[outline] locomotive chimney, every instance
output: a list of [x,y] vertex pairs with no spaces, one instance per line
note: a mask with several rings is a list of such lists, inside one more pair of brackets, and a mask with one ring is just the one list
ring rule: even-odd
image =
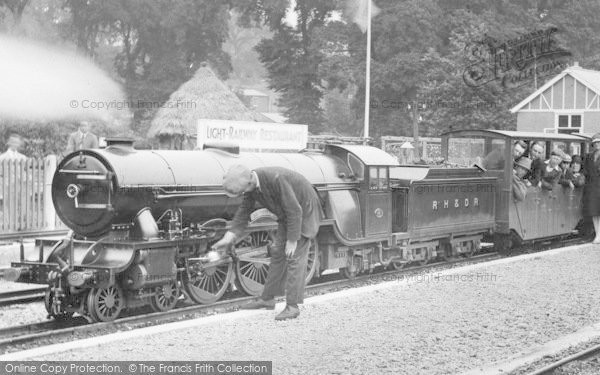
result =
[[132,138],[122,137],[109,137],[111,138],[106,138],[106,147],[109,148],[115,148],[128,151],[135,151],[135,150],[133,146],[134,141]]

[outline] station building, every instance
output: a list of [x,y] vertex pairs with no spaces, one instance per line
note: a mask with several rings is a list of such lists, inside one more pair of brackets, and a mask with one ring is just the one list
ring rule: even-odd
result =
[[511,109],[511,113],[517,113],[517,131],[556,133],[578,133],[593,134],[600,131],[600,71],[584,69],[575,62],[574,66],[568,67],[533,93]]

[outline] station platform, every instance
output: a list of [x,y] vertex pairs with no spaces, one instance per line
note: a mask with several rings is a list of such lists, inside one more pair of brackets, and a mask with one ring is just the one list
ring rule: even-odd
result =
[[415,374],[508,373],[511,368],[494,366],[525,355],[548,343],[579,331],[600,321],[600,245],[586,244],[508,258],[400,279],[395,278],[381,283],[327,294],[306,299],[298,319],[281,322],[274,321],[274,317],[284,306],[280,303],[275,311],[239,311],[49,346],[0,356],[0,360],[137,360],[210,360],[221,361],[232,360],[273,361],[273,374]]

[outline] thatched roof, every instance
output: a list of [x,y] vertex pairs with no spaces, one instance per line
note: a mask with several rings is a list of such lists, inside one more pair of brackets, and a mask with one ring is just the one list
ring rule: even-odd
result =
[[222,82],[216,76],[208,67],[200,67],[196,72],[193,78],[179,87],[170,97],[165,106],[158,111],[152,122],[148,133],[148,137],[156,137],[162,135],[175,135],[196,136],[198,119],[210,119],[267,122],[274,122],[262,115],[247,108],[237,96]]

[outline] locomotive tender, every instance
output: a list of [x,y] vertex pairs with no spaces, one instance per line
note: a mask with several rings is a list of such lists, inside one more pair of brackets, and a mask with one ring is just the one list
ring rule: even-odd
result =
[[231,165],[240,164],[253,168],[261,166],[281,166],[301,172],[314,186],[322,201],[325,217],[310,250],[306,276],[307,282],[322,271],[339,269],[348,278],[379,265],[402,267],[411,263],[423,264],[435,258],[474,254],[479,250],[482,237],[493,232],[496,222],[496,202],[497,178],[487,177],[480,168],[435,169],[424,166],[399,166],[395,158],[377,148],[358,145],[326,145],[323,150],[297,153],[239,153],[235,147],[209,145],[202,151],[135,150],[126,140],[112,140],[106,149],[78,151],[68,155],[59,165],[53,179],[52,196],[59,217],[73,232],[52,247],[42,240],[36,241],[37,258],[13,262],[12,280],[48,285],[45,302],[49,315],[61,320],[78,313],[93,321],[112,321],[125,309],[149,304],[156,312],[174,308],[181,293],[180,287],[193,302],[208,304],[217,301],[234,281],[237,288],[250,295],[259,295],[266,279],[270,239],[277,226],[276,219],[268,211],[257,207],[247,232],[232,252],[215,261],[206,255],[212,244],[222,236],[242,198],[229,198],[221,187],[222,177]]

